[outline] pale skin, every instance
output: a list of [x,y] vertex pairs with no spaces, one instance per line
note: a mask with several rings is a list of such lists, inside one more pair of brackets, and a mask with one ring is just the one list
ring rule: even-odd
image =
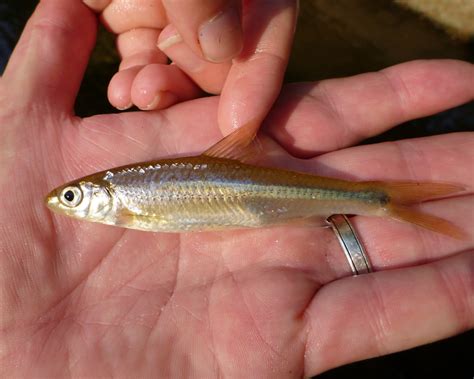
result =
[[146,233],[83,222],[51,214],[42,201],[47,191],[71,179],[120,164],[202,151],[223,136],[216,123],[218,97],[185,102],[161,112],[140,112],[79,118],[73,115],[73,104],[95,37],[96,23],[93,14],[79,2],[49,1],[42,1],[27,26],[0,83],[0,197],[3,201],[0,219],[0,377],[104,377],[194,376],[199,377],[307,377],[346,363],[413,347],[460,333],[474,326],[473,180],[474,138],[472,134],[453,134],[358,147],[350,146],[404,121],[431,114],[474,99],[474,68],[470,63],[455,61],[416,61],[392,67],[381,72],[286,87],[265,124],[263,144],[272,154],[269,160],[275,165],[353,179],[441,181],[459,183],[467,188],[463,196],[424,204],[423,209],[464,227],[471,238],[459,241],[395,221],[365,217],[352,218],[377,272],[354,278],[330,229],[296,226],[237,231],[187,234]]
[[[117,36],[117,47],[121,57],[120,69],[111,79],[108,90],[108,97],[111,104],[119,109],[126,109],[135,106],[143,110],[163,109],[175,103],[194,98],[204,93],[221,94],[217,118],[224,135],[250,121],[262,122],[280,92],[284,73],[288,61],[297,15],[297,0],[252,1],[226,0],[84,0],[85,4],[98,13],[103,24]],[[169,58],[174,64],[166,64]]]

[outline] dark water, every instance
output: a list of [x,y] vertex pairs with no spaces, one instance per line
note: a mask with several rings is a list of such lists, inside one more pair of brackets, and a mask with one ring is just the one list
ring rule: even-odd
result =
[[[297,31],[295,45],[287,75],[287,81],[313,80],[350,75],[378,69],[404,61],[420,58],[453,58],[474,61],[474,48],[472,43],[455,40],[427,21],[414,14],[396,7],[389,0],[340,0],[331,2],[322,0],[302,0],[301,6],[302,13]],[[430,378],[439,377],[472,379],[474,375],[474,361],[473,356],[474,330],[452,338],[399,353],[352,364],[327,372],[318,377],[322,379],[363,377],[368,378]],[[101,31],[96,49],[89,65],[76,105],[76,112],[82,116],[115,111],[106,101],[106,90],[108,81],[118,67],[118,59],[113,47],[113,38],[105,32]],[[474,103],[470,103],[427,118],[412,121],[366,142],[372,142],[453,132],[474,130]],[[0,0],[0,72],[2,72],[24,24],[34,8],[35,0]]]

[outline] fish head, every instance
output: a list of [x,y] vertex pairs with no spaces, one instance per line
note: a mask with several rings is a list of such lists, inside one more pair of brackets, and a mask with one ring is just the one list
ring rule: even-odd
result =
[[55,212],[79,219],[85,219],[90,221],[105,222],[114,207],[114,202],[111,190],[106,183],[100,183],[84,180],[69,183],[55,189],[48,194],[46,198],[46,203],[48,207]]

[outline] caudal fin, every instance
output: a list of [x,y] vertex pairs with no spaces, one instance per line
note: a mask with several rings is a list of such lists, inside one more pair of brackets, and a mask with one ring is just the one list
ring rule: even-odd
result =
[[430,230],[461,240],[467,240],[469,237],[465,231],[448,221],[438,217],[420,212],[397,204],[392,204],[387,207],[387,212],[390,217],[403,221],[409,222]]
[[467,233],[460,228],[448,221],[435,216],[429,215],[413,209],[406,207],[406,205],[421,203],[428,200],[445,197],[463,192],[465,188],[459,185],[442,183],[424,183],[402,182],[372,182],[371,184],[381,187],[384,192],[388,195],[389,202],[385,210],[387,215],[393,218],[415,224],[425,228],[454,238],[463,240],[468,239]]

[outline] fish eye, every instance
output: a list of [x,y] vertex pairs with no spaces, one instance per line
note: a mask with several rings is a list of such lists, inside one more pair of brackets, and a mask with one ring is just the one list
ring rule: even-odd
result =
[[82,192],[80,188],[74,186],[70,186],[63,189],[60,196],[60,201],[65,205],[69,207],[75,207],[80,204],[81,201],[83,196],[82,197]]

